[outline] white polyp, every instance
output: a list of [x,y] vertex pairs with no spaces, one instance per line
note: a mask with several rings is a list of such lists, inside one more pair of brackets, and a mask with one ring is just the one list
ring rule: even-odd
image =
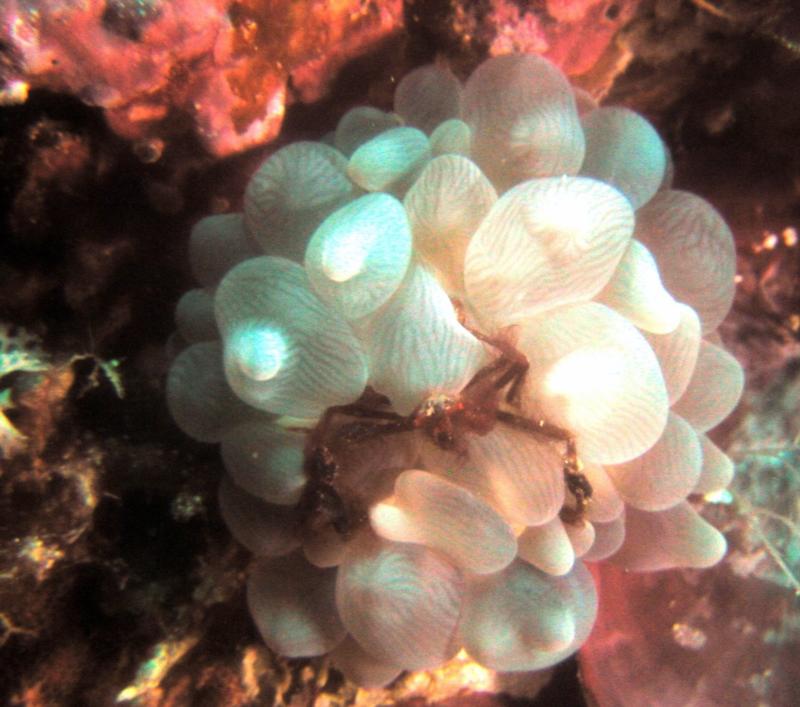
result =
[[[556,361],[542,378],[539,390],[542,394],[540,401],[546,417],[557,420],[560,425],[573,431],[578,439],[582,452],[589,459],[603,463],[612,463],[616,458],[632,456],[650,446],[655,440],[655,433],[648,429],[644,434],[644,441],[620,440],[619,444],[607,449],[602,437],[618,428],[620,417],[635,417],[632,413],[624,414],[626,382],[634,366],[625,352],[612,346],[604,347],[598,345],[571,351]],[[653,422],[647,428],[661,427],[662,411],[667,407],[658,399]]]
[[727,546],[724,536],[701,517],[688,502],[684,501],[669,509],[657,513],[627,508],[625,523],[625,539],[619,551],[612,557],[612,561],[628,570],[641,571],[653,571],[678,567],[706,568],[714,565],[724,556]]
[[619,465],[607,465],[606,470],[623,498],[630,506],[644,510],[659,511],[673,506],[687,497],[695,486],[699,478],[703,459],[701,445],[696,433],[690,424],[671,411],[666,426],[658,441],[641,456]]
[[548,396],[569,399],[577,399],[582,396],[586,396],[590,399],[601,397],[610,389],[616,388],[624,381],[626,364],[623,352],[613,348],[596,347],[575,350],[565,355],[554,364],[543,380],[543,390]]
[[369,315],[385,303],[399,287],[406,273],[411,257],[411,230],[402,205],[396,198],[384,193],[364,195],[331,214],[313,234],[305,255],[305,268],[311,283],[320,298],[348,319],[358,319]]
[[575,559],[575,553],[568,534],[560,518],[556,517],[544,524],[526,528],[524,532],[518,537],[519,557],[533,565],[545,573],[556,576],[564,575],[572,569]]
[[691,306],[699,314],[703,333],[713,331],[725,317],[733,301],[735,284],[736,256],[733,235],[724,220],[710,204],[696,195],[676,190],[665,190],[659,192],[637,212],[635,237],[643,242],[655,257],[664,286],[676,299]]
[[376,533],[389,540],[422,544],[443,553],[458,567],[479,574],[495,572],[501,569],[513,560],[517,549],[516,539],[509,525],[488,505],[457,484],[425,471],[409,470],[400,474],[395,481],[394,494],[370,509],[370,522]]
[[684,393],[692,376],[697,360],[701,338],[700,320],[696,312],[686,304],[679,304],[680,318],[678,326],[672,331],[666,334],[643,332],[659,362],[667,389],[670,405],[674,404]]
[[597,295],[596,300],[614,309],[626,317],[640,329],[657,334],[668,334],[677,328],[681,320],[682,308],[663,287],[655,260],[645,246],[633,238],[606,287]]
[[598,181],[584,177],[560,177],[528,181],[507,192],[497,201],[470,240],[466,253],[464,278],[468,299],[488,329],[519,322],[558,306],[590,299],[599,293],[611,278],[629,243],[633,230],[633,210],[625,197],[613,188]]
[[311,291],[307,274],[301,266],[281,258],[261,257],[240,263],[226,275],[218,287],[215,300],[216,319],[225,344],[225,369],[228,382],[237,395],[256,408],[277,414],[303,418],[317,417],[329,406],[355,401],[363,391],[367,378],[366,359],[360,343],[343,317],[323,304]]
[[652,446],[661,435],[666,424],[668,407],[666,389],[656,357],[646,341],[634,326],[620,315],[599,303],[591,302],[567,306],[521,324],[518,346],[531,363],[524,401],[545,419],[575,435],[579,454],[583,460],[604,464],[623,462],[640,455]]
[[734,465],[731,459],[705,434],[699,435],[702,448],[703,460],[700,476],[693,490],[694,494],[706,494],[716,492],[726,488],[732,480],[734,475]]
[[674,411],[679,414],[695,427],[698,432],[705,432],[717,425],[731,413],[740,400],[744,387],[744,374],[741,364],[728,352],[722,348],[703,340],[701,343],[696,365],[686,391],[673,407]]
[[268,323],[256,322],[248,322],[237,327],[228,335],[227,346],[234,351],[234,362],[243,375],[252,380],[261,382],[268,381],[275,377],[286,364],[288,358],[292,355],[291,351],[292,345],[286,334],[277,327]]

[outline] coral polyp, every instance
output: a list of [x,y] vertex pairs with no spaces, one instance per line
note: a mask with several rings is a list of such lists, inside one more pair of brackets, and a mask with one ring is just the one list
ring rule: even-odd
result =
[[702,198],[671,189],[666,148],[650,123],[630,110],[581,103],[559,69],[537,55],[508,55],[485,61],[464,84],[439,65],[416,69],[398,84],[394,114],[360,107],[345,114],[329,143],[301,142],[275,151],[257,171],[246,191],[244,214],[206,217],[192,233],[191,258],[198,287],[182,298],[176,317],[184,346],[168,374],[168,404],[179,427],[197,440],[220,444],[227,474],[220,491],[221,512],[235,537],[256,555],[247,587],[250,611],[268,647],[288,657],[330,655],[331,663],[361,685],[384,685],[404,670],[435,668],[462,649],[482,664],[498,671],[527,671],[551,666],[579,649],[592,628],[598,603],[586,562],[609,560],[632,570],[711,566],[724,556],[726,541],[693,507],[690,497],[723,489],[731,479],[732,463],[704,434],[730,414],[743,389],[742,369],[713,333],[733,301],[734,253],[732,235],[720,215]]

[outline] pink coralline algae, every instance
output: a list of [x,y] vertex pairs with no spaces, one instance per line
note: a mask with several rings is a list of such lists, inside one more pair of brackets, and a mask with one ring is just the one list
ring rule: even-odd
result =
[[520,10],[518,3],[494,0],[489,20],[495,25],[496,35],[490,47],[491,54],[498,55],[513,52],[533,52],[541,54],[560,67],[567,75],[578,76],[592,69],[609,46],[618,30],[633,16],[640,0],[548,0],[529,9]]
[[113,130],[129,140],[164,136],[167,119],[189,114],[210,151],[220,156],[236,152],[270,140],[279,133],[287,99],[286,81],[290,78],[301,100],[314,100],[324,92],[325,85],[347,58],[363,52],[400,26],[402,4],[397,0],[369,4],[358,1],[290,3],[253,0],[231,3],[226,0],[115,0],[73,2],[62,0],[8,0],[0,9],[0,44],[7,48],[0,76],[4,81],[3,95],[7,101],[24,94],[20,85],[73,93],[87,103],[102,107]]

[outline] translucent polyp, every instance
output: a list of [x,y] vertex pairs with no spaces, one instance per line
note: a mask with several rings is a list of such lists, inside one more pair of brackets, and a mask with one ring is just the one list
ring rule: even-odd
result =
[[421,131],[415,128],[403,126],[387,130],[359,146],[352,155],[347,165],[347,174],[353,182],[365,190],[370,192],[385,191],[403,192],[410,181],[430,158],[430,148],[427,136]]
[[689,305],[698,313],[704,334],[714,330],[721,322],[729,310],[733,300],[736,257],[732,233],[720,215],[708,202],[697,196],[684,191],[666,190],[658,193],[637,213],[636,238],[644,243],[654,256],[658,265],[662,280],[668,290],[676,299]]
[[622,107],[602,107],[585,114],[581,120],[586,140],[586,151],[581,173],[604,181],[620,190],[630,200],[633,207],[637,209],[649,201],[660,187],[664,177],[666,166],[666,151],[658,134],[651,124],[639,114]]
[[359,106],[353,108],[345,113],[337,125],[334,138],[335,147],[348,157],[362,144],[388,129],[401,126],[401,121],[399,116],[368,106]]
[[652,511],[663,510],[677,504],[689,495],[699,479],[702,463],[702,448],[697,434],[689,423],[671,411],[664,431],[658,441],[644,454],[623,464],[606,466],[606,470],[626,503],[639,509]]
[[271,503],[291,505],[298,501],[306,482],[304,467],[304,449],[306,442],[306,435],[286,431],[264,420],[249,420],[233,426],[224,432],[221,442],[221,453],[226,469],[239,487]]
[[472,157],[500,190],[530,178],[577,174],[584,157],[585,142],[572,90],[564,75],[546,59],[533,55],[507,55],[489,59],[478,67],[466,83],[463,99],[463,118],[472,130]]
[[588,635],[596,615],[597,599],[591,576],[581,563],[577,562],[571,571],[562,577],[553,577],[520,560],[516,560],[504,570],[489,576],[472,578],[468,585],[459,625],[459,634],[466,650],[482,664],[499,671],[539,670],[559,662],[576,650]]
[[612,561],[629,570],[652,571],[677,567],[709,567],[717,563],[724,555],[727,547],[724,536],[702,518],[687,502],[683,501],[669,509],[656,513],[629,508],[626,512],[625,527],[625,539],[619,551],[613,556]]
[[704,432],[716,426],[732,412],[741,397],[744,387],[744,373],[741,365],[732,355],[722,348],[703,340],[700,345],[697,361],[691,378],[685,392],[674,406],[674,410],[688,421],[700,432]]
[[621,313],[638,327],[645,331],[657,334],[667,334],[678,328],[682,315],[682,308],[666,290],[661,281],[655,260],[645,246],[632,238],[610,281],[598,295],[597,300]]
[[188,291],[182,296],[176,306],[175,321],[178,332],[185,341],[189,342],[212,341],[219,337],[214,316],[213,294],[205,289],[196,288]]
[[319,569],[310,564],[298,553],[288,557],[273,560],[265,559],[258,561],[251,570],[247,588],[247,599],[251,614],[266,644],[276,652],[289,657],[315,656],[328,652],[344,640],[346,633],[338,617],[335,602],[336,569]]
[[378,661],[408,669],[423,669],[436,667],[457,652],[454,635],[460,611],[463,586],[462,574],[438,553],[416,544],[390,542],[365,535],[350,545],[337,575],[336,596],[338,611],[346,628],[364,649]]
[[231,213],[209,216],[202,219],[192,228],[189,247],[189,256],[192,273],[197,282],[206,287],[213,287],[231,267],[242,261],[258,254],[254,244],[249,240],[244,226],[243,213]]
[[394,95],[394,111],[402,117],[406,124],[417,128],[429,134],[440,124],[449,119],[459,118],[461,114],[461,98],[462,90],[460,82],[448,69],[435,65],[426,65],[411,71],[399,82]]
[[182,351],[173,362],[167,377],[166,388],[167,403],[172,417],[184,433],[196,440],[204,442],[219,442],[228,426],[253,416],[253,412],[233,394],[226,382],[223,368],[222,347],[218,341],[193,344]]

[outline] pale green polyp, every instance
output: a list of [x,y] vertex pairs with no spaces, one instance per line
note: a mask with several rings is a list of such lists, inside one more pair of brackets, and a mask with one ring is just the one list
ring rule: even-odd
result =
[[273,153],[259,168],[249,181],[244,198],[244,224],[250,236],[265,253],[300,261],[310,235],[329,213],[352,197],[354,189],[345,172],[348,158],[331,146],[316,142],[305,141],[290,144]]
[[323,246],[322,263],[322,270],[327,277],[334,282],[341,283],[346,282],[362,272],[371,247],[374,240],[374,233],[359,232],[339,233],[337,239],[332,239]]
[[396,114],[388,113],[369,106],[357,106],[346,112],[338,122],[334,137],[334,146],[348,157],[362,144],[388,129],[398,127],[401,123],[401,119]]
[[412,235],[404,207],[395,197],[384,193],[366,195],[337,210],[324,221],[313,235],[306,252],[305,265],[312,287],[321,299],[348,319],[359,319],[372,313],[386,302],[399,287],[408,268],[412,249]]
[[226,469],[235,483],[245,491],[270,503],[282,505],[292,505],[298,502],[307,481],[304,469],[304,449],[306,441],[305,435],[286,431],[262,419],[246,421],[227,430],[221,439],[221,452]]
[[361,394],[367,379],[366,359],[362,346],[344,318],[321,301],[311,290],[309,279],[303,267],[286,259],[268,256],[250,259],[234,267],[220,283],[215,295],[215,315],[224,342],[226,378],[237,396],[253,407],[271,413],[302,418],[317,418],[328,407],[353,401]]
[[250,379],[261,382],[270,380],[276,376],[285,365],[287,357],[290,353],[286,335],[279,329],[270,325],[251,323],[238,328],[232,333],[228,344],[235,353],[236,363],[241,372]]
[[459,119],[451,119],[441,123],[431,134],[430,139],[431,151],[434,156],[446,154],[459,154],[469,158],[472,135],[470,127],[463,121]]
[[397,127],[384,132],[360,146],[352,155],[347,166],[347,173],[351,180],[364,189],[371,192],[388,191],[414,176],[431,157],[428,137],[418,129],[410,127]]
[[641,115],[622,107],[602,107],[588,113],[581,119],[586,139],[586,153],[580,173],[604,181],[622,192],[630,201],[635,210],[649,201],[662,185],[667,164],[666,151],[659,135],[650,123]]
[[176,305],[175,320],[178,332],[187,342],[212,341],[219,337],[214,316],[213,301],[213,294],[204,289],[195,288],[185,292]]
[[255,247],[249,242],[244,225],[242,213],[230,213],[208,216],[202,219],[192,228],[189,247],[189,258],[193,276],[198,283],[205,287],[214,287],[228,270],[240,262],[256,254]]

